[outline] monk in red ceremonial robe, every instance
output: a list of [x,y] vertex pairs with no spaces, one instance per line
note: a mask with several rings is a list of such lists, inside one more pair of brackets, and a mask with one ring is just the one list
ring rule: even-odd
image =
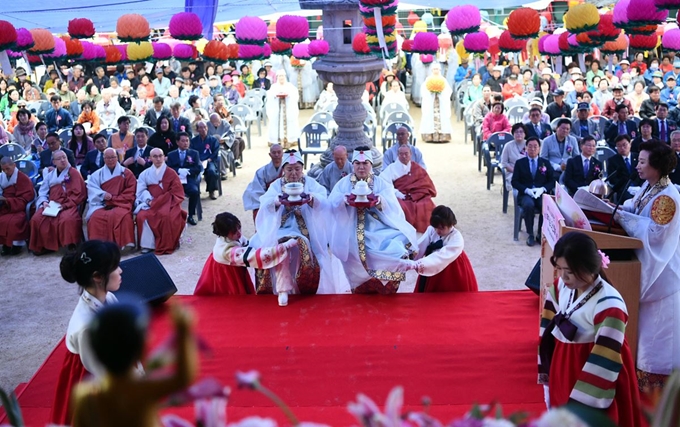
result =
[[380,176],[394,185],[396,196],[408,222],[420,233],[425,232],[429,224],[430,217],[435,205],[431,199],[437,195],[436,189],[426,170],[418,164],[411,161],[411,150],[406,144],[398,148],[398,161],[390,164],[383,171]]
[[75,247],[82,239],[82,217],[80,211],[80,205],[85,202],[87,194],[86,186],[78,170],[70,166],[65,152],[59,150],[52,152],[52,161],[56,167],[47,173],[41,186],[37,203],[38,209],[30,222],[30,240],[29,249],[37,255],[41,255],[51,251],[56,251],[63,247]]
[[0,241],[3,256],[19,254],[29,236],[29,229],[26,214],[26,205],[35,198],[35,192],[30,178],[19,170],[12,159],[4,156],[0,161],[0,195]]
[[152,166],[141,173],[137,182],[136,202],[137,228],[139,243],[143,253],[154,251],[159,255],[172,253],[178,248],[180,236],[185,226],[188,214],[181,208],[181,204],[184,199],[184,189],[177,173],[165,165],[165,157],[162,150],[156,148],[151,151]]
[[137,181],[132,171],[118,164],[118,156],[114,148],[107,148],[103,155],[105,166],[91,175],[87,183],[89,208],[86,216],[88,235],[89,240],[94,239],[115,242],[119,248],[135,247],[134,224],[132,215],[136,194]]

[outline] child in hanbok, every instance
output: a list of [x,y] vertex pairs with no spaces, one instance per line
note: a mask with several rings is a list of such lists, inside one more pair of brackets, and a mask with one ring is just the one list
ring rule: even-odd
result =
[[569,232],[560,238],[555,245],[551,262],[556,269],[559,277],[556,285],[548,288],[541,318],[539,354],[539,383],[544,385],[546,404],[552,408],[575,402],[604,411],[620,427],[642,426],[642,416],[634,363],[631,352],[625,337],[625,330],[628,317],[626,305],[618,291],[608,283],[603,270],[610,261],[598,248],[593,239],[581,232]]
[[63,256],[60,265],[61,276],[69,283],[78,283],[81,295],[69,323],[65,340],[68,351],[65,356],[57,384],[57,388],[50,418],[51,423],[59,425],[69,425],[71,421],[69,406],[71,391],[74,386],[89,375],[100,377],[105,372],[97,360],[92,350],[87,334],[88,325],[97,312],[107,304],[116,303],[117,299],[111,292],[118,290],[121,284],[120,249],[115,243],[96,240],[91,240],[81,244],[76,251]]

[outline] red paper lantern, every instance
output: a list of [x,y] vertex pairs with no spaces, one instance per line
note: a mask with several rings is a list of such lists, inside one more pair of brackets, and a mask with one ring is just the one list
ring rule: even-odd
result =
[[646,36],[644,35],[634,35],[630,37],[630,47],[635,49],[644,50],[651,50],[656,48],[658,41],[658,36],[655,34]]
[[[370,49],[366,40],[366,34],[362,32],[356,34],[353,40],[352,45],[353,50],[356,54],[361,55],[370,55]],[[409,41],[411,40],[406,40]]]
[[578,41],[579,45],[585,47],[583,48],[588,48],[592,49],[597,48],[603,45],[605,43],[598,40],[594,40],[590,37],[588,32],[584,33],[580,33],[576,35],[576,40]]
[[28,51],[33,55],[48,54],[53,52],[55,48],[54,38],[49,30],[43,29],[30,29],[35,45]]
[[17,40],[17,32],[14,26],[8,21],[0,20],[0,51],[10,49],[16,46]]
[[501,34],[498,39],[498,47],[501,52],[511,52],[511,53],[523,51],[526,46],[526,40],[522,40],[516,39],[512,37],[508,30],[504,30]]
[[615,41],[606,42],[600,49],[601,53],[606,55],[609,54],[621,54],[625,52],[628,46],[628,39],[622,32]]
[[77,58],[81,56],[83,52],[83,47],[81,42],[79,39],[73,38],[67,35],[64,35],[60,37],[65,43],[66,47],[67,55],[66,55],[68,59],[73,59]]
[[410,11],[408,16],[407,18],[407,22],[412,26],[419,20],[420,20],[419,16],[413,11]]
[[613,22],[614,18],[612,13],[608,13],[600,16],[600,21],[596,30],[587,33],[590,38],[594,41],[597,41],[605,43],[611,41],[615,41],[621,33],[621,29],[616,27]]
[[228,50],[226,45],[220,41],[216,40],[212,40],[206,44],[202,54],[204,59],[215,62],[220,63],[225,63],[228,59]]
[[234,60],[239,58],[239,48],[238,44],[233,43],[235,44],[231,44],[227,45],[227,58],[231,60]]
[[69,21],[68,26],[68,32],[71,38],[77,39],[90,38],[94,36],[95,32],[94,25],[92,21],[86,18],[76,18]]
[[121,53],[118,48],[112,45],[108,45],[103,47],[106,54],[106,58],[105,60],[106,64],[110,65],[114,65],[118,64],[122,62],[122,57]]
[[409,39],[407,39],[403,41],[402,46],[402,51],[407,52],[412,52],[413,44],[413,40]]
[[627,34],[632,35],[642,35],[649,36],[656,33],[659,26],[657,24],[653,24],[651,25],[647,25],[639,27],[631,27],[626,30]]
[[282,41],[274,37],[271,41],[271,48],[273,53],[283,55],[290,55],[292,48],[292,44]]
[[540,17],[537,11],[531,8],[521,7],[511,12],[507,21],[508,30],[513,37],[517,39],[528,39],[537,37],[537,36],[540,31]]
[[565,55],[569,55],[573,53],[574,53],[572,45],[570,44],[568,39],[571,34],[567,32],[564,32],[559,35],[559,48],[561,53]]

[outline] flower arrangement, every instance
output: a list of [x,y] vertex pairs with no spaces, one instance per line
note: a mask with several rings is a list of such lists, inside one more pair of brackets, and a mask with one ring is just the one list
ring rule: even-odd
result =
[[628,17],[627,10],[630,0],[619,0],[615,5],[613,9],[613,22],[614,26],[621,29],[625,29],[629,27],[629,22]]
[[440,75],[432,75],[427,78],[425,83],[427,90],[433,93],[438,94],[444,91],[446,86],[446,82],[445,78]]
[[433,55],[427,54],[422,54],[421,56],[420,54],[420,59],[423,64],[428,64],[432,63],[434,59]]
[[124,42],[140,42],[148,40],[150,33],[150,29],[148,21],[142,15],[136,14],[124,14],[117,20],[116,31],[118,35],[118,39]]
[[0,20],[0,51],[14,48],[16,46],[17,38],[17,32],[14,26],[8,21]]
[[95,46],[93,43],[86,41],[81,41],[83,49],[83,53],[78,59],[79,62],[85,62],[94,61],[96,58],[96,51]]
[[409,39],[407,39],[403,41],[401,49],[405,52],[412,52],[413,44],[413,40]]
[[265,43],[263,47],[263,59],[267,59],[271,57],[272,53],[271,45],[269,43]]
[[169,30],[171,37],[180,40],[188,40],[190,41],[202,39],[203,25],[199,16],[192,12],[181,12],[172,16],[172,17],[169,23]]
[[295,57],[292,57],[290,60],[290,65],[295,68],[301,68],[305,66],[305,63],[299,59]]
[[[396,15],[398,0],[359,0],[359,9],[363,19],[366,42],[370,52],[379,57],[387,59],[396,57],[397,47],[395,28],[398,20]],[[384,45],[381,47],[380,32],[384,40]],[[359,50],[354,49],[356,53]]]
[[54,38],[49,30],[43,29],[31,29],[30,31],[33,38],[34,46],[28,50],[32,55],[48,54],[53,52],[55,48],[54,42]]
[[16,45],[13,50],[16,52],[26,51],[33,47],[35,43],[31,32],[25,28],[20,28],[16,30],[17,34],[17,38]]
[[122,62],[122,57],[121,53],[114,45],[108,45],[103,47],[106,54],[106,58],[105,62],[110,65],[118,64]]
[[537,11],[531,8],[521,7],[510,13],[507,24],[508,30],[513,37],[517,39],[528,39],[537,37],[541,26],[540,21],[540,17]]
[[676,9],[680,7],[680,1],[676,0],[654,0],[654,5],[659,9]]
[[95,29],[94,25],[92,21],[86,18],[76,18],[69,21],[67,30],[71,38],[78,39],[89,38],[93,37],[95,33]]
[[445,24],[452,36],[461,35],[478,31],[481,24],[481,15],[479,9],[473,5],[462,5],[453,7],[447,14],[445,20]]
[[121,54],[121,62],[123,62],[123,63],[128,61],[127,52],[127,45],[125,44],[122,44],[118,45],[114,45],[114,47],[118,49]]
[[253,44],[263,46],[267,38],[267,25],[261,18],[257,17],[244,16],[236,23],[235,30],[236,41],[240,44]]
[[625,52],[628,46],[628,40],[627,36],[622,33],[620,33],[616,40],[607,42],[600,48],[600,52],[605,55],[622,54]]
[[539,172],[543,175],[545,175],[547,170],[546,166],[542,165],[543,166],[538,167]]
[[657,45],[658,41],[658,36],[655,34],[647,36],[643,35],[632,35],[630,38],[630,47],[635,49],[646,50],[650,50],[654,49]]

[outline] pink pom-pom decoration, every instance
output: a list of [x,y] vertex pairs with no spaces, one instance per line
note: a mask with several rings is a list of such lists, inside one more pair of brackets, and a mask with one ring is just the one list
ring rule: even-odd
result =
[[327,41],[323,40],[314,40],[309,43],[308,53],[312,57],[319,57],[327,55],[329,52],[329,45]]
[[18,28],[17,31],[17,38],[16,45],[13,51],[17,53],[28,50],[34,46],[34,42],[33,37],[31,33],[28,29],[24,28]]
[[630,0],[627,10],[627,15],[630,26],[641,26],[659,24],[665,23],[670,11],[664,9],[658,10],[655,5],[654,0]]
[[662,37],[662,45],[664,50],[676,51],[680,51],[680,29],[673,29],[666,31]]
[[272,50],[270,45],[268,43],[264,43],[266,44],[263,47],[263,58],[266,59],[270,58],[272,54]]
[[298,59],[310,59],[309,46],[310,45],[306,43],[304,44],[297,44],[293,47],[292,52],[293,56]]
[[413,46],[412,48],[413,52],[424,54],[435,54],[439,47],[439,42],[436,34],[427,32],[421,32],[416,34],[413,40]]
[[559,44],[559,35],[549,35],[545,40],[543,45],[545,54],[552,56],[561,55]]
[[106,51],[103,46],[98,45],[94,45],[95,49],[94,51],[95,53],[95,60],[99,62],[102,62],[106,60]]
[[482,32],[474,32],[466,35],[464,39],[464,47],[467,52],[474,53],[482,53],[486,52],[489,48],[489,38],[487,34]]
[[424,64],[428,64],[432,63],[434,59],[433,55],[429,54],[423,54],[421,55],[420,56],[420,61]]
[[463,5],[461,6],[456,6],[450,10],[446,16],[445,23],[452,36],[475,32],[479,30],[481,23],[481,15],[479,10],[476,6],[470,5]]
[[203,30],[203,26],[199,16],[192,12],[181,12],[172,16],[169,25],[169,30],[171,37],[180,40],[197,40],[202,38]]
[[615,5],[613,9],[613,23],[615,27],[622,29],[628,28],[629,26],[628,12],[627,11],[630,0],[619,0]]
[[548,55],[545,50],[544,48],[545,40],[551,35],[547,34],[542,36],[541,36],[538,41],[538,50],[541,55]]
[[10,49],[16,46],[17,40],[17,32],[14,26],[8,21],[0,20],[0,51]]
[[240,19],[236,24],[235,29],[235,35],[236,39],[239,44],[251,44],[263,46],[267,39],[267,25],[261,18],[257,17],[245,16]]
[[309,23],[306,17],[289,15],[285,15],[278,19],[276,26],[276,30],[277,38],[282,41],[292,43],[297,43],[302,42],[308,38],[309,34]]
[[239,44],[239,58],[244,60],[248,60],[261,59],[264,57],[264,50],[263,46],[261,46],[250,44]]
[[167,60],[171,58],[173,53],[171,46],[165,43],[157,43],[152,43],[153,51],[153,58],[157,60]]
[[194,54],[194,47],[190,45],[180,43],[174,46],[173,51],[173,56],[177,59],[187,60],[193,58]]
[[61,38],[57,37],[53,37],[54,41],[55,47],[53,52],[45,55],[45,58],[49,58],[51,60],[61,60],[67,58],[67,50],[66,43]]
[[90,42],[86,41],[81,41],[82,46],[83,48],[83,52],[81,56],[78,60],[80,62],[85,62],[94,61],[96,58],[96,48],[94,44]]
[[116,49],[118,49],[121,55],[121,59],[120,62],[123,63],[124,63],[128,61],[127,50],[127,45],[125,44],[120,44],[118,45],[114,45]]
[[680,0],[655,0],[654,3],[657,9],[676,9],[680,8]]
[[90,38],[94,36],[95,31],[94,25],[92,21],[86,18],[76,18],[69,21],[68,26],[68,33],[72,38],[77,39]]
[[150,29],[148,21],[142,16],[138,14],[127,14],[122,16],[117,20],[116,30],[119,40],[126,42],[139,42],[148,40],[150,33]]

